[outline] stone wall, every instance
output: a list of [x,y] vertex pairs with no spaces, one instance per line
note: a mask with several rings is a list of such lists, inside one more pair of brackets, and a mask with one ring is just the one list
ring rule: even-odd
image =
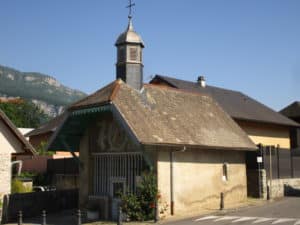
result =
[[270,181],[268,181],[268,185],[270,186],[271,195],[272,198],[277,198],[282,197],[288,195],[289,188],[296,189],[300,189],[300,178],[292,178],[290,179],[278,179],[272,180],[272,185],[271,187],[270,185]]
[[0,197],[2,200],[3,195],[6,194],[10,193],[11,189],[11,157],[10,153],[6,152],[0,152]]

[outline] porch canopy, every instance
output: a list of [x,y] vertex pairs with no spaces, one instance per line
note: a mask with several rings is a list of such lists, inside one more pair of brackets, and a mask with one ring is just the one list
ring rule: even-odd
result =
[[50,141],[48,150],[65,149],[78,152],[80,139],[89,125],[95,121],[100,114],[110,112],[119,123],[134,142],[143,145],[162,145],[194,147],[206,149],[217,149],[240,150],[251,151],[257,148],[247,135],[219,105],[209,95],[189,92],[167,87],[163,87],[156,85],[144,85],[140,91],[132,88],[120,80],[116,80],[93,94],[70,106],[67,111],[66,119],[56,131]]

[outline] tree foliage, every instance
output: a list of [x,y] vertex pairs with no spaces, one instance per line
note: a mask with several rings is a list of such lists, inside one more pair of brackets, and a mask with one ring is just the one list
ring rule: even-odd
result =
[[17,103],[5,102],[0,103],[0,108],[14,124],[16,127],[31,128],[35,128],[39,126],[50,119],[46,114],[41,111],[39,107],[33,104],[32,102],[24,100]]

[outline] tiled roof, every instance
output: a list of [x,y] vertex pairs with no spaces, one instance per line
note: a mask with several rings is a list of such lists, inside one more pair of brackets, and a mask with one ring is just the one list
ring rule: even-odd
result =
[[[118,80],[96,92],[98,97],[95,99],[95,94],[90,98],[93,98],[92,105],[90,100],[80,102],[80,108],[95,107],[95,105],[111,105],[117,109],[121,118],[127,125],[136,138],[141,144],[148,145],[176,145],[195,146],[210,149],[255,150],[256,147],[246,134],[218,104],[215,100],[206,94],[192,93],[172,88],[153,85],[144,85],[141,91],[135,90],[120,80]],[[69,112],[76,110],[74,107],[70,107]],[[111,87],[109,93],[108,95],[107,87]]]
[[35,136],[41,134],[43,134],[51,132],[55,132],[56,130],[64,120],[66,116],[66,113],[63,113],[52,119],[46,123],[41,125],[41,126],[31,131],[24,135],[27,137]]
[[298,101],[296,101],[294,102],[280,111],[280,113],[290,118],[300,118],[300,102]]
[[211,95],[229,115],[235,119],[275,124],[287,126],[300,126],[300,125],[263,104],[248,96],[240,92],[211,86],[201,87],[197,82],[193,82],[177,79],[170,77],[157,75],[152,79],[151,83],[157,83],[162,81],[172,87],[195,92]]

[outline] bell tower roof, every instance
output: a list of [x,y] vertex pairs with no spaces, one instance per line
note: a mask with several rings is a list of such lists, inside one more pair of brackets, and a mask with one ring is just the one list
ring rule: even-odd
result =
[[144,48],[144,43],[140,35],[135,32],[133,26],[132,21],[132,17],[130,16],[128,16],[129,19],[127,28],[125,32],[121,33],[117,39],[116,43],[114,44],[117,46],[124,44],[131,44],[129,43],[136,44],[140,44],[142,48],[143,46]]

